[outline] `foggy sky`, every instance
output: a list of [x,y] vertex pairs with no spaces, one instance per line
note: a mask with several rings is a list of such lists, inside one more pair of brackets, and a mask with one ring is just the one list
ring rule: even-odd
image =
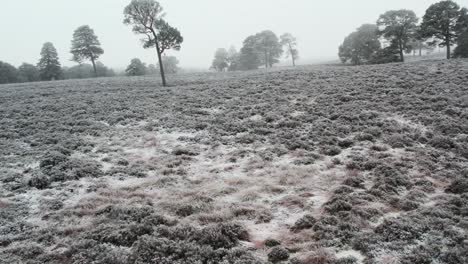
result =
[[[412,9],[420,18],[431,3],[439,2],[435,0],[305,0],[159,0],[167,13],[166,19],[170,24],[178,28],[185,39],[180,52],[169,52],[179,58],[181,67],[200,68],[206,69],[210,66],[215,50],[220,47],[229,48],[232,44],[239,50],[243,40],[250,35],[266,29],[273,30],[278,36],[288,31],[298,38],[300,55],[302,63],[337,60],[337,51],[345,36],[364,23],[375,23],[379,15],[388,10],[397,9]],[[119,69],[126,67],[132,58],[137,57],[147,63],[156,63],[155,50],[144,50],[140,42],[141,36],[136,35],[131,31],[131,27],[123,25],[123,9],[131,0],[2,0],[0,4],[0,60],[18,66],[23,62],[37,64],[42,44],[49,41],[53,43],[58,51],[63,66],[71,66],[76,64],[70,60],[70,44],[74,29],[82,25],[90,25],[98,36],[105,53],[100,60],[107,66]]]

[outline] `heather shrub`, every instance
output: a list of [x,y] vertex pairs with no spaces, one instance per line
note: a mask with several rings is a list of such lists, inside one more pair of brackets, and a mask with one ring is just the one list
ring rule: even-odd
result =
[[289,253],[286,249],[280,246],[275,246],[277,247],[273,247],[268,254],[268,260],[274,263],[275,263],[289,259],[290,254]]
[[300,231],[300,230],[312,228],[316,223],[318,221],[311,215],[307,215],[309,214],[305,215],[296,221],[292,228],[290,228],[294,231]]

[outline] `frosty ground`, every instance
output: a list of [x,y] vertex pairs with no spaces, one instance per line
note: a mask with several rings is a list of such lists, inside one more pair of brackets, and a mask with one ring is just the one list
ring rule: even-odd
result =
[[160,87],[156,78],[116,78],[22,84],[0,86],[0,263],[365,263],[468,263],[468,60],[439,61],[354,67],[326,65],[241,73],[212,73],[177,75],[171,77],[171,87]]

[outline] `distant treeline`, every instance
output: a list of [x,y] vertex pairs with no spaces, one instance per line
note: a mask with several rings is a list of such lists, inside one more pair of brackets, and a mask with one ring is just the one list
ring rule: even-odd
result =
[[[43,71],[37,66],[28,63],[24,63],[19,67],[17,68],[10,64],[0,61],[0,84],[11,83],[18,83],[42,81],[47,81],[52,80],[49,75]],[[96,76],[92,65],[88,64],[83,64],[70,67],[64,67],[56,68],[54,75],[53,80],[78,79],[91,78]],[[116,75],[114,71],[101,63],[96,62],[97,77],[111,77]]]
[[211,69],[218,71],[225,71],[250,70],[257,69],[262,66],[266,68],[271,68],[274,64],[278,63],[281,57],[285,52],[287,58],[291,58],[293,67],[299,58],[299,53],[297,47],[297,41],[295,37],[289,33],[285,33],[279,37],[273,32],[269,30],[265,30],[254,35],[248,37],[243,41],[243,46],[239,52],[233,47],[228,50],[221,48],[216,51],[212,64]]
[[[431,50],[438,46],[447,48],[447,59],[455,57],[468,57],[468,8],[462,8],[455,2],[449,0],[439,2],[430,6],[426,11],[421,23],[419,23],[420,20],[413,11],[404,9],[388,11],[380,16],[375,24],[364,24],[355,31],[345,38],[344,42],[339,48],[339,57],[343,63],[349,62],[354,65],[367,64],[375,64],[395,62],[403,62],[405,59],[405,53],[418,53],[421,55],[423,49]],[[455,51],[451,52],[451,45],[456,45]]]
[[[37,65],[29,64],[25,63],[17,69],[13,65],[0,61],[0,84],[7,83],[42,81],[47,81],[65,79],[74,79],[96,77],[107,77],[116,75],[114,71],[106,67],[97,60],[104,52],[99,41],[92,28],[87,25],[83,25],[75,30],[72,39],[70,52],[72,55],[72,60],[79,64],[72,67],[62,67],[59,61],[57,51],[52,43],[48,42],[44,44],[41,53],[41,57]],[[158,70],[161,75],[163,86],[166,86],[165,72],[174,73],[178,71],[178,59],[172,56],[164,56],[165,51],[170,50],[179,50],[183,41],[183,38],[178,29],[169,25],[169,23],[163,18],[165,14],[161,5],[156,0],[133,0],[124,9],[124,24],[132,26],[132,31],[137,34],[141,34],[145,36],[143,43],[143,48],[156,48],[158,59],[158,67],[151,63],[148,67],[138,59],[133,59],[124,74],[130,76],[135,76],[149,74],[155,74]],[[84,64],[83,61],[88,61],[92,64]]]
[[[73,55],[72,60],[79,64],[72,67],[62,67],[60,63],[57,51],[53,44],[48,42],[43,45],[40,55],[40,60],[36,65],[24,63],[17,69],[12,65],[5,62],[0,62],[0,83],[32,82],[37,81],[45,81],[65,79],[72,79],[113,76],[115,75],[114,71],[108,68],[96,60],[105,52],[100,46],[100,42],[94,32],[89,26],[85,25],[80,27],[74,32],[72,42],[70,53]],[[82,63],[86,60],[90,61],[91,65]]]

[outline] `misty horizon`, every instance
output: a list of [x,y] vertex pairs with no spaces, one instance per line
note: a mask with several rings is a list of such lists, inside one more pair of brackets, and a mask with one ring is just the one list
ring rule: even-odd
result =
[[[411,9],[421,18],[428,5],[438,2],[436,0],[402,1],[374,1],[364,0],[351,2],[337,1],[327,1],[326,3],[314,4],[304,0],[294,1],[279,1],[272,6],[270,1],[262,0],[253,2],[241,1],[223,1],[207,0],[195,2],[160,0],[164,9],[167,21],[180,30],[184,38],[184,42],[180,51],[170,51],[166,54],[175,56],[179,59],[181,68],[209,69],[216,49],[234,47],[239,50],[244,39],[250,35],[266,29],[274,31],[278,35],[288,32],[297,37],[300,56],[299,64],[338,60],[338,47],[346,36],[362,24],[375,22],[380,14],[393,9]],[[64,1],[54,0],[40,1],[25,0],[27,1],[5,3],[0,14],[0,20],[4,25],[15,22],[16,14],[21,13],[32,22],[16,24],[12,27],[1,27],[0,33],[6,41],[2,42],[1,60],[19,67],[23,62],[37,64],[43,43],[52,42],[57,49],[62,66],[72,66],[77,64],[71,60],[70,45],[74,30],[81,25],[88,25],[93,28],[100,41],[105,52],[99,60],[107,66],[116,69],[124,69],[132,58],[139,58],[147,64],[157,64],[157,59],[153,49],[143,49],[140,35],[135,35],[129,26],[123,24],[123,9],[131,1],[127,0],[81,1]]]

